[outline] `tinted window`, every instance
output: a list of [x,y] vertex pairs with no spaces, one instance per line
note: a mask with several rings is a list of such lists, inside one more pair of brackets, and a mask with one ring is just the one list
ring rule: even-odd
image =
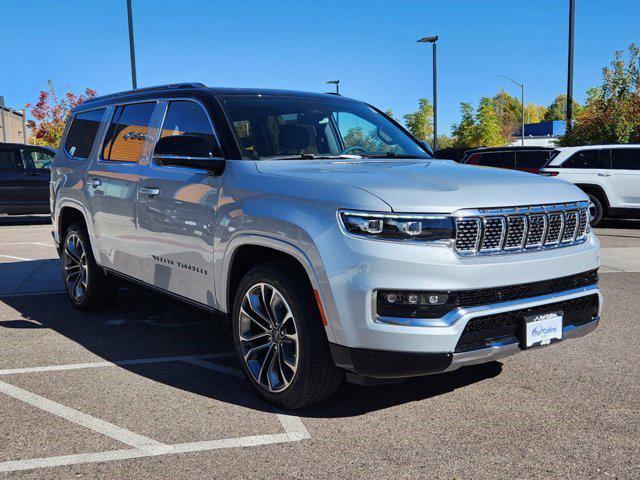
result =
[[99,109],[78,114],[74,117],[65,142],[65,149],[69,155],[75,158],[87,158],[91,151],[105,109]]
[[50,153],[42,150],[30,149],[21,149],[21,154],[23,162],[26,168],[35,169],[50,169],[54,156]]
[[598,150],[584,150],[575,153],[561,165],[564,168],[591,169],[597,168],[598,163],[598,159],[600,151]]
[[[206,113],[200,105],[194,102],[188,101],[176,101],[170,103],[165,118],[162,129],[161,138],[173,136],[183,136],[192,137],[193,144],[202,144],[202,139],[211,153],[211,156],[217,153],[218,149],[214,133]],[[185,156],[200,156],[202,150],[194,151],[188,151],[189,142],[182,142],[186,149],[180,153]]]
[[15,157],[13,149],[0,149],[0,170],[10,170],[18,168]]
[[106,135],[102,153],[102,158],[106,160],[126,162],[137,162],[141,157],[145,141],[147,138],[147,132],[149,123],[156,104],[155,103],[144,103],[119,106],[115,110]]
[[612,169],[640,170],[640,148],[635,149],[611,149],[612,159]]
[[520,151],[516,153],[516,167],[521,168],[533,168],[531,169],[541,168],[545,166],[549,160],[549,151]]
[[489,152],[483,153],[477,165],[489,166],[493,167],[506,168],[514,168],[514,152]]

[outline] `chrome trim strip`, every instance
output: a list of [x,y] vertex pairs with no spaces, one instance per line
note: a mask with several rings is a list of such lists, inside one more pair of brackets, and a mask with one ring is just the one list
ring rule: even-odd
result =
[[377,291],[373,292],[371,305],[374,322],[379,323],[401,326],[414,327],[449,327],[460,321],[463,317],[469,320],[475,317],[502,313],[514,310],[538,306],[590,295],[595,293],[599,293],[599,288],[597,284],[584,287],[539,296],[480,306],[463,308],[459,308],[451,311],[442,317],[433,319],[425,318],[408,318],[388,317],[378,316],[376,308],[377,302]]
[[[527,351],[520,348],[518,342],[514,341],[515,342],[505,343],[496,342],[489,347],[463,352],[453,353],[453,359],[451,365],[444,371],[452,371],[464,366],[484,363],[496,360],[518,353]],[[600,317],[598,316],[593,320],[584,324],[576,326],[570,325],[563,328],[563,336],[562,341],[583,336],[595,330],[599,323]]]

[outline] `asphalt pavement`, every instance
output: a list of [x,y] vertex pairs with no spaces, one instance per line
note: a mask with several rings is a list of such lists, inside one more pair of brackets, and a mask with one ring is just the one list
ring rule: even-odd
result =
[[640,221],[606,221],[596,232],[604,247],[601,286],[605,299],[603,318],[598,329],[588,336],[531,351],[489,364],[380,387],[343,386],[328,402],[295,412],[280,412],[256,397],[240,374],[228,329],[207,317],[140,290],[123,290],[114,306],[98,314],[85,314],[73,308],[62,291],[60,270],[46,217],[0,217],[0,478],[207,479],[430,478],[637,478],[640,465],[640,354],[635,344],[640,337]]

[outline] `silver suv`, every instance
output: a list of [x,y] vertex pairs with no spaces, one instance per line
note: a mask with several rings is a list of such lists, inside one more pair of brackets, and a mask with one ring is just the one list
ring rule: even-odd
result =
[[598,287],[599,245],[588,224],[588,197],[573,185],[535,175],[432,159],[424,146],[390,118],[368,104],[334,95],[265,90],[208,88],[200,84],[176,84],[94,98],[78,107],[71,116],[52,168],[51,196],[54,234],[62,260],[64,280],[72,303],[86,311],[110,305],[122,281],[134,282],[227,317],[240,362],[250,384],[265,398],[284,407],[297,408],[327,398],[344,379],[365,384],[448,371],[584,334],[594,329],[600,319],[601,299]]

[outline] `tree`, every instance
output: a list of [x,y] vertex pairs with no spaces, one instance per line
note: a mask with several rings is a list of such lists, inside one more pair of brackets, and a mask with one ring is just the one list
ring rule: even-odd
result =
[[476,125],[474,115],[474,109],[470,103],[463,102],[460,104],[461,118],[461,122],[452,126],[452,131],[454,138],[454,146],[459,147],[470,147],[474,146],[474,134]]
[[74,108],[88,99],[95,97],[97,91],[87,88],[83,94],[78,95],[68,90],[60,100],[55,91],[53,80],[48,80],[48,90],[41,91],[38,98],[38,102],[34,105],[28,104],[24,108],[31,108],[31,116],[34,117],[27,122],[27,126],[30,131],[29,143],[33,144],[53,147],[58,148],[64,129],[66,121],[69,115]]
[[[544,116],[544,121],[566,120],[567,98],[566,94],[562,94],[557,96],[554,100],[548,107],[546,112]],[[577,101],[573,100],[572,102],[574,115],[578,116],[581,107]]]
[[430,101],[425,98],[420,98],[418,110],[412,113],[406,114],[403,117],[406,127],[418,140],[430,142],[433,138],[433,107]]
[[500,124],[500,133],[505,140],[510,141],[513,139],[514,132],[520,128],[521,122],[521,103],[519,99],[510,95],[504,90],[499,90],[501,91],[492,98],[493,105]]
[[480,102],[476,115],[476,124],[473,143],[479,146],[499,146],[506,144],[505,137],[502,135],[500,121],[498,115],[496,114],[494,102],[491,98],[483,97]]
[[560,145],[582,145],[606,143],[621,143],[640,142],[640,49],[633,43],[628,47],[629,55],[628,61],[623,60],[623,51],[617,51],[611,66],[603,68],[603,78],[601,87],[589,89],[585,105],[575,118],[575,124],[571,132],[562,137],[559,142]]

